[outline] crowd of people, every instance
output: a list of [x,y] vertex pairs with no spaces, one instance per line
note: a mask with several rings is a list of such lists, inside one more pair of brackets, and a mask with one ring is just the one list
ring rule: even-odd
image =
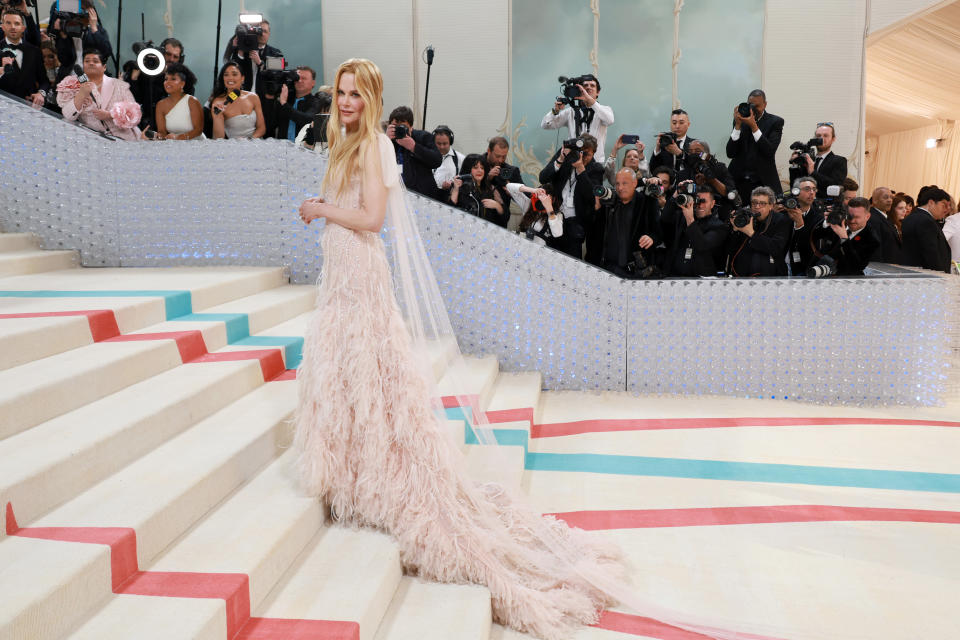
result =
[[[393,109],[383,127],[394,146],[406,188],[450,204],[505,228],[515,214],[521,235],[627,278],[682,277],[728,275],[738,277],[861,274],[870,261],[948,271],[960,257],[960,217],[951,196],[936,186],[924,187],[915,199],[881,186],[867,199],[858,196],[859,187],[847,174],[847,160],[831,151],[837,134],[833,122],[817,122],[811,139],[790,144],[789,190],[783,191],[776,162],[785,120],[769,112],[765,93],[757,88],[733,109],[732,128],[724,148],[729,164],[714,156],[707,142],[691,136],[691,115],[681,108],[670,113],[669,128],[652,141],[652,154],[636,134],[619,136],[607,154],[607,130],[614,122],[614,108],[600,103],[600,80],[589,74],[567,81],[563,96],[555,100],[540,122],[543,129],[566,129],[569,136],[540,172],[536,186],[526,185],[518,167],[508,164],[509,140],[492,136],[485,151],[465,154],[455,149],[454,129],[442,124],[430,131],[415,129],[413,111],[404,105]],[[316,87],[316,71],[306,66],[284,71],[281,50],[269,44],[270,24],[265,20],[247,37],[235,36],[228,42],[213,91],[203,102],[194,96],[197,79],[187,66],[183,43],[172,37],[160,42],[164,72],[151,76],[129,61],[118,79],[107,74],[107,62],[113,54],[108,34],[99,21],[92,0],[82,0],[86,18],[82,25],[65,24],[53,7],[47,31],[39,29],[22,0],[8,0],[0,14],[4,40],[0,55],[0,89],[60,113],[97,131],[126,140],[189,140],[199,138],[281,138],[314,147],[325,139],[325,119],[334,98],[329,87]]]

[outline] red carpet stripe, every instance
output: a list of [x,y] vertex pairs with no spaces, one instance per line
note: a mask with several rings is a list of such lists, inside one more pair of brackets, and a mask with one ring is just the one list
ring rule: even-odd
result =
[[853,507],[818,505],[783,505],[779,506],[767,506],[633,510],[584,511],[551,514],[573,526],[586,530],[603,530],[753,524],[815,522],[854,522],[861,521],[960,524],[960,512],[886,508]]
[[532,408],[521,408],[501,410],[489,411],[485,412],[486,417],[488,422],[493,423],[518,422],[525,421],[533,425],[534,409]]
[[289,369],[284,371],[280,374],[271,380],[272,382],[279,381],[283,381],[296,380],[297,376],[297,371],[294,369]]
[[180,353],[181,359],[184,363],[193,361],[208,353],[202,333],[198,330],[188,330],[190,331],[146,333],[126,334],[109,339],[107,342],[121,342],[154,341],[167,339],[174,340]]
[[260,361],[264,381],[270,381],[275,379],[285,372],[285,367],[281,349],[264,349],[262,350],[228,351],[207,354],[190,361],[194,363],[236,361],[255,359]]
[[960,427],[960,422],[929,420],[909,420],[903,419],[846,417],[832,418],[802,417],[761,417],[705,418],[666,418],[587,420],[574,422],[541,424],[533,425],[531,432],[531,438],[555,437],[591,433],[652,430],[780,426],[874,425]]
[[138,570],[135,531],[131,528],[85,527],[42,527],[20,528],[17,523],[12,504],[7,502],[5,523],[7,535],[56,541],[109,545],[111,553],[111,575],[112,591],[117,594],[191,598],[222,599],[226,602],[227,640],[359,640],[359,624],[355,622],[310,620],[294,620],[250,617],[249,575],[233,573],[159,572]]
[[120,335],[115,315],[112,310],[76,310],[78,311],[46,312],[11,314],[0,314],[0,319],[37,318],[82,316],[86,315],[93,341],[98,342]]
[[[713,640],[715,636],[711,635],[709,629],[704,629],[704,633],[699,633],[679,628],[650,618],[611,611],[603,611],[598,622],[594,627],[621,633],[648,637],[660,640]],[[779,640],[771,637],[739,632],[738,637],[744,640]],[[729,634],[728,630],[722,633]]]

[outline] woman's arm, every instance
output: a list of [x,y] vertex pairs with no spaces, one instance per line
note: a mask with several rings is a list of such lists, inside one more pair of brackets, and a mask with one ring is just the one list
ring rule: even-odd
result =
[[387,189],[381,172],[380,159],[376,146],[369,144],[362,167],[363,175],[361,188],[364,207],[357,209],[343,209],[332,204],[316,200],[309,200],[301,205],[301,216],[308,224],[311,220],[322,217],[340,226],[357,231],[379,232],[383,225],[386,211]]
[[250,93],[249,98],[253,101],[254,109],[257,115],[257,125],[252,137],[255,138],[263,138],[266,132],[266,127],[261,102],[258,96],[254,93]]
[[225,99],[221,97],[217,97],[210,103],[210,110],[212,122],[212,134],[214,139],[223,139],[226,137],[224,123],[225,118],[223,110],[226,106]]
[[156,104],[155,115],[158,139],[162,140],[167,138],[168,134],[165,123],[165,118],[167,111],[166,99],[165,99]]
[[185,134],[181,134],[178,139],[187,140],[198,138],[203,134],[203,129],[204,121],[202,104],[196,99],[190,99],[188,103],[190,110],[191,120],[193,124],[193,130]]

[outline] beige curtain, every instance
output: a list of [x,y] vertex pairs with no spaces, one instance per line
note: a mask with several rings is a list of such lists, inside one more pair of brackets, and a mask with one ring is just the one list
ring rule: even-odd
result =
[[[954,133],[956,129],[955,121],[942,121],[937,124],[916,129],[870,138],[867,142],[867,156],[862,193],[869,197],[873,189],[884,185],[896,191],[902,191],[914,197],[923,185],[936,184],[955,197],[960,196],[960,136]],[[934,149],[926,149],[926,141],[931,138],[942,139]]]

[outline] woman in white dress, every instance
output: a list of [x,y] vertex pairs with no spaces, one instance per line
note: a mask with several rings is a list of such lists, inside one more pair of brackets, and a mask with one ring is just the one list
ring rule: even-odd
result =
[[265,135],[266,129],[260,99],[256,94],[242,90],[244,77],[239,65],[234,62],[227,62],[222,68],[211,97],[210,106],[213,125],[213,138],[261,138]]
[[181,64],[175,64],[165,69],[164,88],[168,96],[157,103],[156,110],[156,118],[158,139],[164,140],[189,140],[203,137],[203,112],[202,105],[194,96],[184,93],[184,88],[188,80],[189,70]]

